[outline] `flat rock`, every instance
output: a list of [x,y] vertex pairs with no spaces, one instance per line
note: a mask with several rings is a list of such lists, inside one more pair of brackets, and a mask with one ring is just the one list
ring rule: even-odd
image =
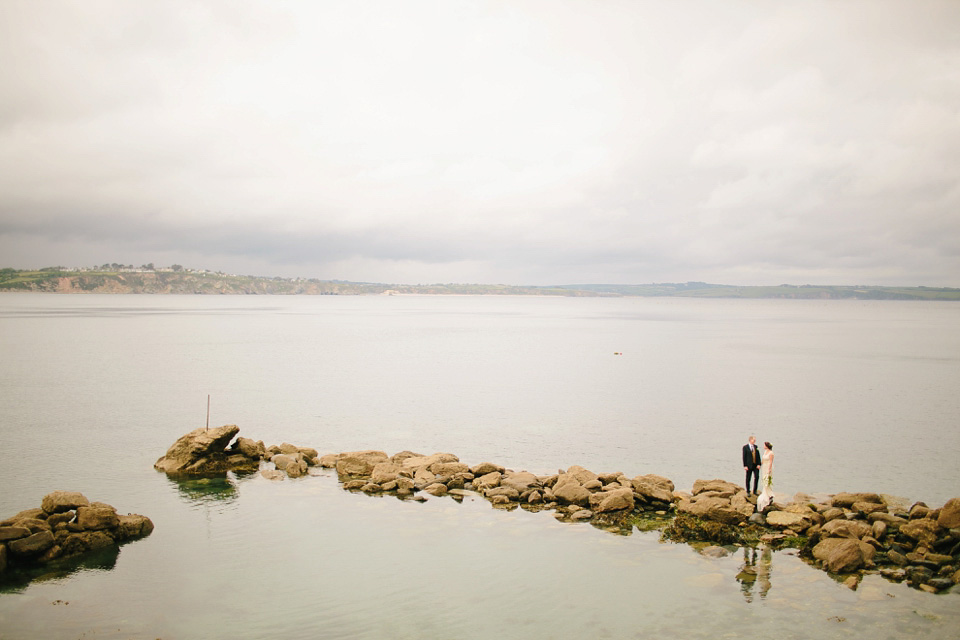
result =
[[535,488],[540,486],[537,476],[529,472],[523,471],[519,472],[509,472],[502,475],[500,482],[500,486],[507,486],[515,488],[518,492],[522,492],[528,489]]
[[784,511],[771,511],[766,514],[766,521],[769,526],[781,528],[798,528],[805,529],[811,524],[806,515]]
[[832,501],[833,506],[844,508],[852,508],[853,504],[857,502],[867,502],[879,504],[884,504],[882,497],[876,493],[857,493],[841,492],[833,496]]
[[681,500],[677,506],[677,511],[688,513],[692,515],[726,524],[738,524],[747,520],[747,516],[732,507],[730,500],[712,496],[699,497],[695,500]]
[[49,549],[56,543],[52,532],[47,530],[30,535],[24,538],[20,538],[6,543],[6,547],[9,549],[10,553],[16,556],[34,556],[39,555]]
[[0,529],[0,543],[27,537],[32,533],[29,528],[21,526],[2,526]]
[[501,466],[490,462],[483,462],[473,467],[469,470],[476,476],[482,476],[494,472],[503,473],[505,469]]
[[55,491],[44,496],[41,507],[45,513],[50,514],[60,513],[74,510],[82,506],[89,506],[90,502],[82,493],[73,491]]
[[718,479],[710,480],[702,480],[698,479],[694,483],[692,492],[694,496],[704,492],[715,492],[719,494],[724,494],[732,496],[744,489],[736,484],[723,480]]
[[77,522],[79,526],[86,530],[97,530],[110,529],[119,526],[120,521],[115,509],[108,506],[99,507],[91,506],[86,507],[80,507],[77,511]]
[[836,519],[824,524],[821,529],[822,535],[829,537],[848,538],[859,539],[872,534],[873,530],[872,526],[863,521],[855,520]]

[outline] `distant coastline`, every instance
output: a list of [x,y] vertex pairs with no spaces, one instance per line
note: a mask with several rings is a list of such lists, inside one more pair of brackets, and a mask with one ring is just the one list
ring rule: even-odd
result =
[[168,268],[106,266],[102,268],[72,269],[53,267],[37,270],[0,269],[0,292],[42,292],[53,293],[221,295],[491,295],[593,297],[683,297],[706,298],[902,300],[960,301],[960,288],[932,287],[784,285],[774,286],[739,286],[698,282],[625,285],[585,284],[581,285],[521,286],[493,284],[390,284],[295,278],[249,276],[182,268],[178,264]]

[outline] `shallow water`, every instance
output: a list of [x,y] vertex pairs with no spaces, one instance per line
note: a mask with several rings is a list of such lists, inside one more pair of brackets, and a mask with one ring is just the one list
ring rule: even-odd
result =
[[749,628],[776,628],[778,637],[957,637],[959,594],[930,595],[869,575],[854,593],[788,552],[757,553],[751,587],[742,549],[721,560],[703,557],[688,546],[660,543],[657,532],[618,536],[584,524],[560,524],[548,512],[498,511],[481,499],[431,499],[424,504],[343,492],[332,475],[274,482],[255,476],[217,481],[173,482],[151,465],[179,435],[204,423],[207,393],[212,394],[212,424],[237,423],[242,434],[271,444],[287,441],[329,452],[360,449],[452,451],[470,464],[487,460],[544,474],[577,463],[597,471],[665,474],[685,489],[698,477],[739,480],[739,448],[749,430],[776,443],[778,491],[879,490],[939,505],[960,488],[957,384],[960,380],[960,305],[927,303],[386,297],[364,298],[0,295],[0,432],[3,436],[0,515],[34,507],[49,490],[70,489],[154,520],[155,533],[92,566],[0,593],[0,638],[381,638],[738,637]]

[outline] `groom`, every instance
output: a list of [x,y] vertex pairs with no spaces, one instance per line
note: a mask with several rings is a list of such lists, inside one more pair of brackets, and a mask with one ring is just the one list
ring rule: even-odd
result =
[[750,481],[752,475],[753,481],[753,494],[756,495],[757,491],[759,476],[759,468],[761,464],[761,456],[756,445],[755,437],[751,435],[748,440],[748,444],[744,445],[742,450],[742,454],[744,469],[746,473],[746,489],[748,496],[750,493]]

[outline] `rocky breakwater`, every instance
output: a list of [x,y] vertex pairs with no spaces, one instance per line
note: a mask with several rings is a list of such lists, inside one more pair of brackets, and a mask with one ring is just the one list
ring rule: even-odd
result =
[[88,552],[116,545],[147,536],[153,531],[154,525],[146,516],[135,514],[120,515],[113,506],[99,502],[90,502],[82,493],[69,491],[56,491],[45,496],[40,507],[23,511],[0,522],[0,575],[18,570],[42,566],[61,559],[78,557]]
[[674,485],[669,479],[655,475],[628,477],[621,472],[595,473],[577,465],[550,475],[537,475],[528,471],[514,471],[492,462],[484,462],[471,466],[460,461],[459,457],[450,453],[422,454],[406,451],[390,456],[383,451],[367,450],[325,455],[319,458],[319,466],[335,469],[344,489],[374,494],[392,494],[402,498],[424,499],[414,495],[420,491],[435,496],[449,495],[457,500],[472,492],[484,497],[495,507],[510,509],[520,507],[532,510],[555,510],[557,519],[574,522],[590,521],[599,525],[629,526],[630,519],[645,511],[652,511],[666,517],[674,498]]
[[930,592],[942,591],[960,582],[960,498],[953,498],[940,508],[931,509],[921,501],[906,509],[888,503],[883,496],[872,493],[842,493],[834,495],[827,503],[809,505],[810,509],[819,514],[823,521],[807,528],[805,532],[809,541],[803,554],[819,566],[833,573],[852,573],[864,570],[877,571],[889,580],[906,581],[912,586]]
[[755,512],[755,498],[749,498],[742,487],[722,480],[697,480],[691,494],[678,493],[677,516],[664,531],[665,538],[674,540],[714,542],[722,544],[752,544],[762,542],[775,546],[786,543],[800,548],[802,557],[829,573],[847,576],[845,583],[855,588],[864,572],[878,572],[887,579],[907,582],[913,587],[932,592],[945,590],[960,582],[960,498],[951,499],[941,508],[933,509],[919,502],[909,508],[901,507],[896,500],[873,493],[839,493],[818,500],[801,494],[786,504],[776,501],[762,513]]

